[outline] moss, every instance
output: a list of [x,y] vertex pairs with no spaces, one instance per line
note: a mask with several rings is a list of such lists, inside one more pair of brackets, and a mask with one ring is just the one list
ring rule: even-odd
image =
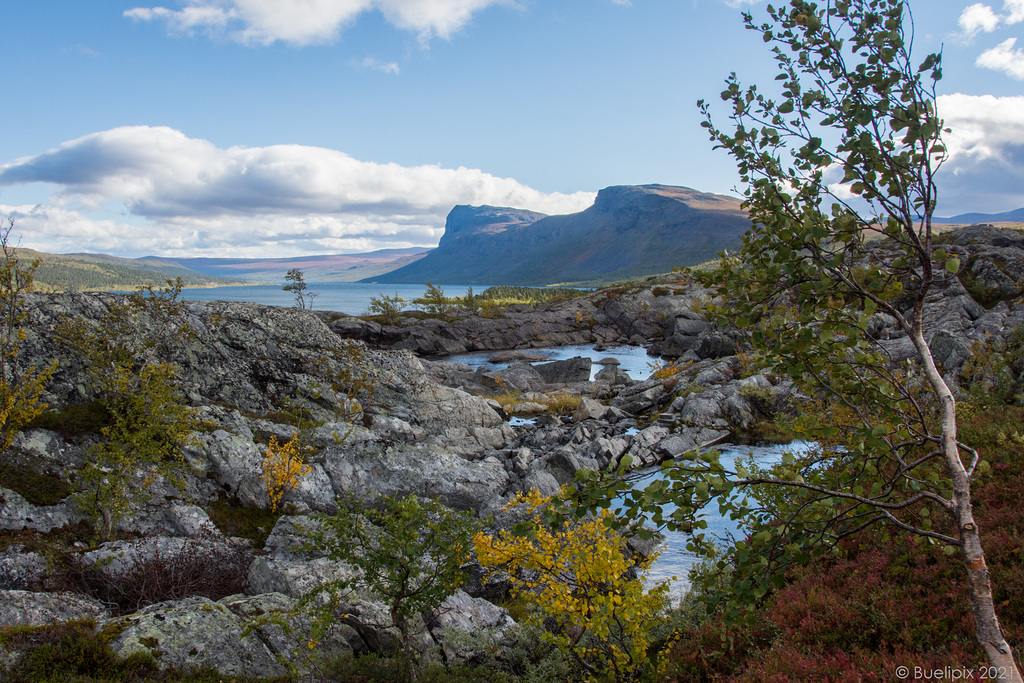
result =
[[136,654],[122,660],[116,656],[109,643],[97,631],[93,620],[76,620],[57,624],[33,628],[19,627],[0,629],[0,640],[7,648],[22,652],[21,656],[4,670],[4,680],[10,683],[41,683],[73,681],[130,681],[148,678],[156,673],[156,665],[152,657]]
[[0,462],[0,486],[15,491],[34,505],[54,505],[73,493],[73,488],[62,478],[54,474],[37,472],[23,463],[4,460]]
[[78,436],[86,434],[98,434],[102,428],[111,425],[111,415],[103,402],[96,400],[88,403],[71,405],[61,410],[47,411],[39,415],[28,424],[26,428],[38,428],[51,430],[66,436]]
[[790,443],[799,437],[790,424],[776,421],[760,421],[746,429],[734,429],[734,438],[737,443],[747,445],[785,444]]
[[96,538],[95,528],[86,520],[44,533],[32,530],[11,531],[0,534],[0,551],[6,550],[10,545],[19,545],[24,546],[27,552],[35,552],[41,555],[51,554],[56,550],[66,550],[71,548],[76,542],[87,543]]
[[207,514],[220,531],[227,536],[241,537],[251,540],[256,548],[262,548],[281,513],[253,507],[246,507],[226,498],[222,498],[205,509]]

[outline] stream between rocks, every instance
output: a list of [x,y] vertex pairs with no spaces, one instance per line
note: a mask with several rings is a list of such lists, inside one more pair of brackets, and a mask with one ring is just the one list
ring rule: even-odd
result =
[[[688,573],[699,559],[693,554],[686,550],[687,533],[662,530],[664,538],[664,549],[653,565],[647,577],[648,584],[669,580],[671,596],[674,602],[681,598],[689,586]],[[723,465],[731,469],[738,460],[744,461],[751,457],[760,465],[764,466],[779,463],[786,452],[795,453],[807,451],[809,443],[797,441],[789,444],[781,445],[755,446],[724,444],[718,447]],[[708,526],[704,533],[718,544],[724,545],[732,542],[738,534],[739,526],[735,521],[724,517],[718,512],[717,504],[713,503],[706,507],[702,519],[707,521]],[[642,479],[635,484],[635,488],[643,488],[653,481],[664,477],[660,467],[654,467],[645,471]],[[665,508],[666,515],[676,509],[675,505]]]

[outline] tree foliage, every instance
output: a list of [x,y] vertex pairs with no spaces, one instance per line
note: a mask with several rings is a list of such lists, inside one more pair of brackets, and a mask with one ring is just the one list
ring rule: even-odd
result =
[[25,265],[20,260],[16,248],[10,244],[10,236],[14,226],[14,219],[8,219],[6,226],[0,226],[0,330],[0,453],[5,452],[10,446],[16,434],[29,422],[45,410],[47,405],[41,400],[46,386],[56,369],[56,362],[44,368],[22,366],[19,351],[25,336],[21,326],[25,319],[24,294],[32,290],[34,274],[39,265],[37,260]]
[[296,488],[300,484],[302,479],[311,472],[311,467],[304,462],[303,453],[304,447],[298,433],[288,441],[280,444],[275,436],[271,435],[263,463],[263,475],[267,496],[268,504],[272,512],[276,511],[285,493]]
[[367,311],[369,315],[379,316],[384,324],[394,324],[397,320],[407,303],[405,299],[399,296],[396,291],[395,296],[389,296],[382,293],[376,296],[371,296]]
[[428,316],[444,321],[449,321],[456,308],[454,300],[446,296],[442,288],[429,282],[426,282],[426,291],[423,296],[413,300],[413,303],[420,306]]
[[295,306],[303,310],[312,310],[313,306],[313,301],[318,294],[309,290],[304,276],[304,272],[299,268],[289,269],[285,276],[287,282],[282,289],[287,292],[293,292],[295,299]]
[[[737,258],[723,258],[717,268],[696,275],[719,296],[720,305],[707,310],[716,320],[746,329],[766,371],[790,377],[801,389],[830,406],[805,433],[821,445],[805,454],[788,454],[776,468],[725,467],[714,453],[693,454],[665,467],[666,478],[627,495],[627,513],[651,512],[655,522],[686,531],[705,528],[699,511],[715,500],[724,514],[741,521],[749,533],[719,563],[737,567],[730,595],[712,597],[734,617],[783,582],[786,567],[834,550],[838,541],[878,522],[961,555],[969,585],[977,637],[991,663],[1021,680],[997,620],[985,557],[971,505],[971,484],[987,467],[980,453],[958,440],[955,398],[936,364],[927,340],[932,298],[952,283],[961,263],[935,243],[932,220],[937,194],[934,176],[946,157],[934,92],[941,75],[941,54],[928,54],[919,64],[911,59],[912,23],[902,0],[830,0],[821,5],[793,0],[785,7],[768,7],[769,22],[757,23],[746,13],[745,24],[772,46],[781,92],[769,95],[730,76],[721,95],[733,124],[727,131],[715,125],[711,104],[699,102],[711,139],[735,158],[745,186],[745,205],[754,223]],[[916,358],[900,364],[868,332],[870,318],[883,312],[901,328],[914,346]],[[579,495],[592,504],[607,504],[595,483]],[[699,551],[708,547],[699,533],[691,545]],[[663,513],[668,502],[679,506],[671,515]]]
[[[359,578],[324,583],[302,601],[304,605],[320,605],[320,617],[314,621],[314,632],[311,642],[332,624],[335,608],[347,599],[356,587],[368,588],[387,604],[390,623],[372,625],[381,628],[393,626],[398,629],[411,680],[417,679],[411,646],[416,617],[437,607],[463,584],[465,578],[462,567],[469,561],[471,538],[478,525],[471,513],[452,510],[438,502],[410,495],[404,498],[388,497],[368,505],[353,499],[339,501],[339,510],[335,515],[318,517],[323,529],[312,536],[311,545],[331,559],[353,567],[358,571]],[[358,616],[346,615],[341,620],[360,625]]]
[[600,516],[570,523],[555,530],[543,523],[541,511],[550,502],[534,491],[527,495],[518,494],[508,507],[524,506],[524,512],[532,518],[529,535],[503,531],[495,535],[477,534],[473,540],[480,564],[491,572],[509,572],[513,595],[525,598],[536,610],[530,614],[536,625],[546,627],[545,638],[572,657],[587,671],[591,681],[608,676],[620,681],[632,680],[649,666],[648,649],[651,643],[648,628],[664,605],[668,587],[666,583],[657,584],[648,591],[633,572],[646,573],[657,556],[629,557],[623,537],[606,524],[612,514],[605,510]]
[[97,400],[108,414],[108,424],[100,430],[104,439],[88,449],[88,460],[80,475],[79,502],[101,521],[100,535],[109,538],[115,523],[130,510],[132,505],[148,499],[152,485],[162,478],[180,489],[184,484],[181,474],[184,464],[182,448],[190,440],[195,411],[186,405],[173,383],[179,369],[172,359],[173,346],[193,336],[195,332],[186,321],[184,306],[179,300],[182,281],[168,281],[168,288],[155,290],[151,287],[110,303],[105,313],[94,323],[79,318],[63,321],[59,334],[61,340],[80,354],[97,394]]

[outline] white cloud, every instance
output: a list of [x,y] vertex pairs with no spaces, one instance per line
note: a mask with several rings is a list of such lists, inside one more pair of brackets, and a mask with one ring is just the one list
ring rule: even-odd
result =
[[969,40],[976,36],[980,31],[991,32],[996,29],[1002,18],[993,11],[991,7],[977,2],[965,8],[958,19],[958,23],[963,33],[963,39]]
[[972,37],[980,31],[991,32],[997,28],[1002,18],[1001,16],[996,14],[990,6],[978,3],[965,7],[958,20],[958,24],[968,37]]
[[1024,207],[1024,96],[1011,97],[979,96],[953,94],[938,97],[938,110],[951,132],[944,138],[951,157],[939,173],[940,193],[940,213],[947,215],[974,211],[992,213]]
[[1024,80],[1024,50],[1018,49],[1013,49],[1017,38],[1009,38],[995,47],[985,51],[977,58],[975,65],[981,67],[1003,72],[1017,80]]
[[1015,24],[1024,21],[1024,0],[1005,0],[1004,5],[1004,9],[1008,14],[1005,20],[1007,24]]
[[367,69],[397,75],[400,73],[400,66],[395,62],[385,62],[372,57],[368,57],[361,60],[353,62],[353,66],[362,69]]
[[1000,24],[1013,25],[1024,21],[1024,0],[1004,0],[1003,11],[1007,14],[998,14],[988,5],[977,3],[967,6],[962,12],[958,20],[961,31],[960,38],[968,43],[981,31],[990,33],[996,30]]
[[[456,204],[488,204],[529,209],[551,214],[576,212],[592,204],[594,193],[543,193],[509,178],[500,178],[475,169],[428,166],[411,167],[360,161],[336,150],[296,145],[221,148],[168,127],[121,127],[85,136],[45,153],[0,166],[0,186],[28,183],[49,183],[57,188],[47,202],[35,207],[10,207],[22,228],[30,227],[24,244],[52,251],[112,251],[116,253],[147,254],[265,255],[272,250],[275,255],[362,250],[387,246],[424,246],[437,244],[448,212]],[[111,204],[121,205],[124,217],[108,215]]]
[[447,39],[467,23],[475,12],[495,4],[509,4],[514,0],[186,0],[186,6],[179,11],[160,7],[139,7],[125,11],[124,16],[141,21],[164,21],[172,31],[189,32],[199,29],[217,32],[226,31],[231,39],[250,45],[268,45],[278,41],[301,45],[329,42],[337,37],[338,33],[361,13],[375,9],[380,11],[389,22],[400,28],[417,32],[424,41],[436,36]]

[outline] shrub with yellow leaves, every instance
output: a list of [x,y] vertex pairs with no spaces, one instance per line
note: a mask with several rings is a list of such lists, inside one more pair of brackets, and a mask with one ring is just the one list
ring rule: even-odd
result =
[[529,619],[539,626],[546,626],[545,639],[572,656],[587,673],[589,680],[605,679],[632,680],[650,665],[648,650],[651,643],[647,627],[663,608],[669,584],[662,582],[646,590],[641,578],[650,567],[657,554],[646,558],[630,557],[625,547],[625,539],[605,523],[612,513],[606,509],[597,517],[566,523],[556,531],[542,522],[543,512],[550,500],[531,490],[529,494],[518,494],[506,507],[525,506],[525,512],[531,519],[528,533],[519,536],[513,531],[502,531],[496,535],[475,534],[474,545],[479,561],[490,573],[504,571],[511,575],[512,593],[534,606]]
[[303,462],[302,452],[303,448],[297,433],[292,439],[284,443],[279,443],[275,436],[271,435],[263,465],[263,472],[269,506],[272,511],[276,511],[285,493],[297,487],[303,477],[307,476],[311,472],[311,467]]

